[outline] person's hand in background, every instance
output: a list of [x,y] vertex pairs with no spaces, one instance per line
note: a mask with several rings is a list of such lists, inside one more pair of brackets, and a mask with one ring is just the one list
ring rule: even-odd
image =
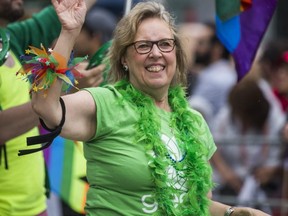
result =
[[[105,64],[104,66],[103,64],[96,67],[90,69],[86,69],[88,65],[88,62],[81,62],[80,64],[76,66],[76,68],[82,75],[82,77],[77,79],[78,83],[79,82],[76,87],[80,89],[85,88],[92,87],[96,87],[100,85],[103,81],[103,72],[105,68]],[[77,91],[77,89],[73,88],[71,89],[71,93],[73,93]]]

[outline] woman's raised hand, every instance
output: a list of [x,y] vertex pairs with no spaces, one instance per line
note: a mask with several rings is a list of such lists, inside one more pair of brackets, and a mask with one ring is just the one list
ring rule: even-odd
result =
[[59,19],[62,25],[62,29],[69,31],[77,30],[81,29],[82,26],[84,22],[87,9],[86,10],[86,5],[85,0],[51,0]]

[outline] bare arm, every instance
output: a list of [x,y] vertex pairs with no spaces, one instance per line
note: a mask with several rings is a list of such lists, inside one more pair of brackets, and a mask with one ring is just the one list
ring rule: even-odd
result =
[[13,138],[18,136],[28,131],[34,127],[38,125],[39,121],[38,122],[38,117],[34,112],[32,109],[31,103],[30,102],[19,106],[11,108],[6,110],[0,111],[0,144],[2,144]]
[[[62,130],[61,135],[69,139],[80,140],[85,141],[92,137],[94,134],[96,122],[95,116],[96,108],[92,96],[87,91],[81,91],[73,94],[62,96],[66,106],[66,120]],[[61,33],[54,48],[54,52],[58,53],[67,59],[69,58],[76,39],[80,31],[85,17],[86,11],[85,0],[52,0],[53,5],[62,25]],[[44,120],[48,127],[54,128],[59,124],[62,117],[62,113],[59,101],[61,93],[62,82],[58,79],[47,92],[47,96],[44,98],[44,92],[40,91],[32,94],[32,100],[33,108],[38,115]]]
[[[269,216],[269,215],[259,210],[250,208],[242,207],[236,207],[235,206],[234,211],[231,216]],[[212,201],[210,207],[210,215],[213,216],[224,216],[225,213],[229,206],[215,201]]]

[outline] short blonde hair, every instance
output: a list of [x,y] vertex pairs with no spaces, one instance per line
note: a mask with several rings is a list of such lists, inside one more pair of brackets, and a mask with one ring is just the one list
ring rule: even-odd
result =
[[174,37],[176,46],[176,50],[177,66],[175,76],[173,80],[172,85],[178,85],[180,84],[184,86],[186,85],[187,62],[185,53],[178,36],[176,32],[176,27],[174,18],[167,12],[162,4],[156,2],[150,1],[145,2],[141,2],[135,5],[129,13],[120,20],[115,29],[114,34],[114,38],[110,49],[108,55],[111,66],[111,70],[109,76],[109,82],[114,83],[122,79],[129,79],[129,74],[124,70],[121,62],[121,58],[126,55],[127,48],[134,40],[138,28],[142,21],[148,18],[158,18],[166,22],[171,29]]

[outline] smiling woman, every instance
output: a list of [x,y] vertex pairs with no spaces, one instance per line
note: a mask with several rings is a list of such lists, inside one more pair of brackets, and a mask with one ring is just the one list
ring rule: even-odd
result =
[[126,65],[129,71],[128,74],[129,80],[134,87],[148,94],[160,102],[159,106],[167,111],[171,111],[167,99],[168,90],[176,71],[176,53],[173,46],[175,46],[173,33],[170,29],[167,23],[158,18],[152,18],[154,17],[145,19],[141,22],[135,35],[133,42],[127,46],[127,51],[121,59],[122,65]]
[[[211,168],[208,161],[216,150],[215,145],[208,127],[202,116],[197,112],[189,108],[184,92],[186,67],[186,58],[173,20],[162,4],[151,1],[139,3],[125,16],[121,19],[116,28],[113,41],[108,56],[111,65],[110,78],[110,84],[102,87],[84,89],[76,93],[61,97],[66,107],[66,120],[62,128],[61,136],[70,139],[84,141],[84,153],[87,163],[87,179],[90,185],[87,197],[85,210],[87,215],[121,215],[125,216],[144,215],[157,215],[180,216],[190,215],[217,216],[230,215],[234,209],[228,206],[211,201],[209,195],[213,185],[211,179]],[[82,8],[82,0],[63,0],[63,4],[54,4],[62,23],[62,30],[53,52],[57,52],[68,59],[73,43],[81,28],[81,24],[84,14],[79,12]],[[61,112],[60,99],[62,83],[59,79],[46,92],[38,91],[32,95],[32,103],[35,111],[48,127],[56,129],[62,117]],[[255,210],[243,208],[235,208],[233,215],[237,216],[242,211],[249,213]],[[69,14],[59,13],[65,8],[70,8]],[[73,2],[80,2],[79,7],[70,7]],[[255,211],[255,215],[263,216],[267,214]]]

